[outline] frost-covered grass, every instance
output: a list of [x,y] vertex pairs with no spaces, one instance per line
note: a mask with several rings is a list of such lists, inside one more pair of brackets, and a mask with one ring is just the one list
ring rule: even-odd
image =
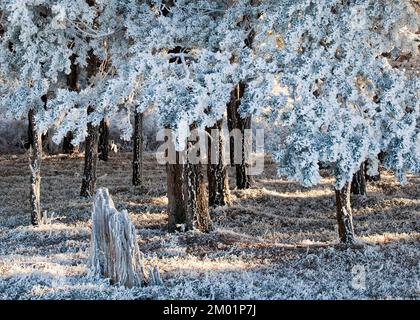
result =
[[113,154],[109,163],[99,162],[98,187],[108,187],[118,209],[126,208],[138,231],[139,247],[145,255],[146,266],[158,266],[165,285],[127,290],[112,286],[106,281],[92,277],[87,267],[90,245],[90,200],[78,198],[83,160],[81,156],[68,157],[54,156],[44,159],[42,184],[43,204],[51,223],[36,229],[29,225],[28,188],[28,160],[23,156],[0,156],[0,299],[322,299],[385,299],[420,299],[420,236],[419,232],[420,194],[420,179],[409,176],[409,183],[402,187],[386,172],[381,181],[369,184],[369,197],[353,199],[356,231],[360,243],[350,248],[338,245],[331,179],[325,174],[322,184],[315,188],[306,189],[279,179],[275,179],[275,166],[267,159],[265,173],[255,179],[255,188],[244,191],[233,190],[233,206],[212,211],[215,230],[209,234],[191,233],[167,234],[166,229],[165,167],[157,166],[152,155],[148,155],[145,170],[146,185],[142,188],[130,187],[130,154]]

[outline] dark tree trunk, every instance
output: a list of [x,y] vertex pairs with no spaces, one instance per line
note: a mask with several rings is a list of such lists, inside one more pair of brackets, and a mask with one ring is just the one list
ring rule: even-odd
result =
[[[247,152],[251,151],[250,147],[245,137],[245,129],[251,129],[251,115],[242,118],[239,112],[240,103],[246,89],[246,83],[240,82],[236,87],[231,94],[231,100],[228,105],[227,111],[228,117],[228,122],[229,132],[233,129],[239,129],[242,135],[242,138],[240,152],[240,159],[239,163],[235,163],[236,175],[236,185],[238,189],[247,189],[251,187],[252,181],[251,176],[247,174],[247,168],[250,164],[247,163]],[[255,36],[255,31],[253,30],[251,21],[253,18],[250,14],[246,14],[239,23],[244,29],[248,35],[244,43],[248,48],[252,49]],[[232,137],[230,137],[230,152],[231,164],[233,164],[234,156],[232,153],[235,149],[233,145]],[[256,0],[251,0],[250,4],[252,6],[256,4]]]
[[[228,121],[228,128],[231,133],[235,129],[239,130],[241,134],[241,141],[236,141],[231,134],[230,137],[230,157],[231,165],[235,164],[236,174],[236,185],[238,189],[246,189],[250,188],[252,183],[251,176],[247,174],[247,166],[249,165],[246,160],[247,152],[251,151],[246,141],[245,132],[246,129],[251,129],[251,116],[249,116],[242,118],[239,112],[240,103],[245,89],[245,85],[242,83],[236,86],[231,95],[231,99],[227,107]],[[240,142],[240,154],[235,156],[235,151],[237,152],[234,145]],[[238,156],[241,161],[238,161]]]
[[[90,197],[94,195],[96,184],[98,153],[99,127],[91,122],[87,122],[87,136],[85,140],[84,171],[83,175],[80,195],[83,197]],[[95,76],[98,70],[99,63],[99,59],[95,56],[93,50],[91,50],[88,55],[87,75],[90,80]],[[87,110],[88,116],[94,112],[94,106],[89,106]],[[96,2],[92,0],[91,3],[93,4]]]
[[355,242],[355,238],[352,219],[352,211],[350,198],[351,192],[351,183],[346,182],[345,186],[340,190],[335,190],[336,200],[336,206],[338,226],[339,238],[342,243],[351,244]]
[[37,130],[35,124],[35,112],[32,108],[29,112],[28,117],[30,126],[30,132],[29,136],[31,137],[30,144],[30,168],[31,172],[30,177],[31,186],[30,195],[31,219],[32,225],[36,226],[45,222],[42,216],[41,210],[40,195],[41,173],[42,151],[42,136]]
[[[81,189],[80,195],[83,197],[89,197],[94,195],[96,184],[96,176],[98,153],[98,127],[89,122],[87,125],[87,130],[88,134],[85,140],[85,154],[84,171]],[[93,113],[93,108],[88,106],[88,114]]]
[[168,228],[169,232],[173,232],[179,229],[177,225],[186,225],[186,210],[183,187],[184,183],[184,165],[180,163],[180,156],[179,152],[176,152],[176,164],[170,163],[166,163],[167,177],[167,186],[168,208]]
[[221,119],[212,127],[207,129],[207,131],[210,136],[208,139],[208,160],[207,170],[209,194],[209,207],[215,207],[229,205],[230,201],[227,167],[224,161],[224,141],[222,131],[223,119]]
[[244,118],[240,118],[239,125],[240,123],[240,127],[242,134],[241,157],[241,163],[236,164],[236,175],[237,185],[238,189],[247,189],[251,187],[251,176],[247,174],[249,164],[247,162],[247,157],[251,151],[251,147],[247,141],[246,142],[245,130],[251,130],[251,116]]
[[132,171],[133,169],[132,176],[132,182],[134,186],[138,186],[142,184],[143,178],[143,113],[135,112],[134,126],[133,145],[133,154]]
[[[69,75],[67,77],[67,85],[70,91],[76,91],[76,92],[80,91],[79,79],[80,71],[80,67],[76,62],[77,55],[73,54],[70,58],[71,64],[71,71]],[[71,142],[72,142],[73,138],[73,132],[69,131],[66,135],[63,140],[63,153],[66,154],[72,154],[78,151],[78,147],[73,145]]]
[[63,140],[63,153],[66,154],[72,154],[76,152],[77,150],[77,148],[71,143],[73,139],[73,132],[69,130]]
[[362,163],[359,170],[354,174],[351,185],[351,193],[355,195],[367,195],[366,187],[365,170],[365,163]]
[[103,161],[108,161],[109,157],[109,120],[105,118],[101,121],[99,129],[99,140],[98,145],[99,159]]
[[[207,195],[205,182],[201,164],[193,164],[188,161],[186,162],[184,176],[184,191],[186,210],[186,224],[187,230],[198,230],[202,232],[209,232],[211,228],[211,222],[208,209]],[[187,145],[189,150],[193,144],[190,141]]]
[[27,136],[27,140],[25,144],[25,149],[30,149],[34,144],[34,130],[35,130],[34,126],[33,117],[34,111],[32,110],[30,110],[28,114],[28,121]]
[[232,167],[235,163],[235,141],[233,136],[231,135],[233,131],[236,127],[236,111],[238,103],[237,100],[237,89],[235,86],[235,88],[231,93],[231,97],[229,102],[227,106],[227,125],[229,132],[229,156],[230,164]]

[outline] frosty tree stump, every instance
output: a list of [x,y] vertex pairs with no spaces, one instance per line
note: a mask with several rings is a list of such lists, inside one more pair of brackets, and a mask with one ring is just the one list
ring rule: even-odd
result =
[[130,220],[126,210],[121,212],[117,211],[107,189],[105,188],[97,191],[93,204],[92,221],[91,252],[90,265],[94,274],[102,277],[109,278],[112,284],[122,285],[129,288],[143,285],[144,279],[142,255],[137,244],[135,227]]

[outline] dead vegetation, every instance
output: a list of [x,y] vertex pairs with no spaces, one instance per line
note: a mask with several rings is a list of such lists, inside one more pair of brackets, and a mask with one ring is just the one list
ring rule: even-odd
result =
[[[129,289],[112,286],[108,282],[89,275],[85,262],[89,259],[91,200],[79,198],[83,156],[49,156],[43,160],[42,203],[50,224],[36,228],[30,226],[29,195],[29,166],[25,155],[0,155],[0,299],[166,299],[171,298],[188,299],[218,298],[231,299],[292,299],[325,298],[329,299],[360,298],[366,299],[403,298],[420,299],[419,264],[420,251],[419,247],[420,181],[419,177],[409,176],[409,183],[402,187],[389,173],[384,173],[380,182],[369,183],[367,197],[354,197],[353,202],[355,231],[361,243],[350,248],[338,244],[331,178],[324,171],[322,183],[315,188],[307,189],[275,177],[275,165],[267,158],[264,174],[255,178],[255,188],[248,190],[232,190],[233,206],[213,209],[214,231],[208,234],[192,232],[167,234],[166,193],[166,182],[164,166],[158,166],[152,154],[147,154],[144,169],[145,184],[141,187],[132,187],[130,154],[115,154],[108,163],[98,162],[98,187],[107,187],[114,200],[117,210],[127,210],[137,230],[140,250],[145,254],[145,267],[158,266],[164,285]],[[354,266],[362,266],[366,271],[366,287],[361,289],[352,287]]]

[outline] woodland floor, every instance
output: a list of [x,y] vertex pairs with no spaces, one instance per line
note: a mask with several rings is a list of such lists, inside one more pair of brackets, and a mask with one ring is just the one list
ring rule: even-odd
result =
[[[331,188],[332,178],[325,177],[319,186],[309,189],[275,178],[275,165],[267,159],[265,173],[256,177],[253,189],[244,191],[232,190],[233,206],[213,211],[214,231],[208,234],[192,232],[169,234],[166,229],[167,215],[166,181],[164,167],[157,165],[153,155],[148,153],[145,168],[145,187],[139,188],[131,187],[131,171],[130,154],[112,154],[109,163],[99,162],[98,175],[98,187],[108,187],[118,209],[127,209],[137,229],[140,248],[144,254],[146,267],[158,265],[164,284],[142,288],[126,289],[109,285],[106,280],[99,280],[88,274],[87,260],[89,256],[91,200],[79,198],[83,157],[48,156],[43,160],[42,203],[51,220],[49,224],[38,228],[30,226],[28,198],[29,192],[29,166],[25,155],[0,155],[0,299],[321,299],[393,299],[397,298],[420,299],[420,179],[410,176],[406,185],[401,187],[389,173],[383,173],[381,182],[369,183],[367,198],[359,197],[353,198],[355,230],[360,243],[348,249],[338,244],[333,193]],[[366,279],[363,285],[363,270]]]

